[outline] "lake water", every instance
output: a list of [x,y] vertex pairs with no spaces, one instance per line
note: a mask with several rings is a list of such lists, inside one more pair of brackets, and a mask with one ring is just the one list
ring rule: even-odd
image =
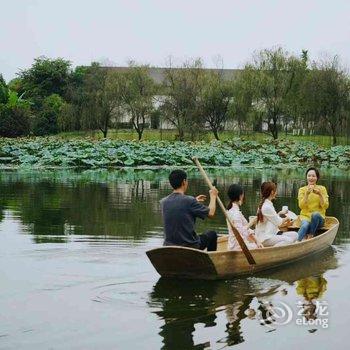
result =
[[[309,349],[348,348],[347,339],[350,317],[349,280],[350,266],[349,214],[350,208],[350,174],[334,170],[323,171],[321,183],[328,187],[331,206],[327,214],[338,217],[341,224],[333,247],[321,254],[301,262],[255,276],[223,281],[161,280],[145,255],[146,250],[162,245],[162,226],[158,201],[171,191],[167,181],[168,170],[88,171],[34,170],[0,171],[0,349],[221,349],[225,348],[246,349],[292,349],[305,347]],[[222,199],[226,202],[225,191],[232,182],[240,182],[246,190],[246,202],[242,209],[246,216],[254,214],[258,201],[259,187],[262,181],[273,179],[277,181],[279,195],[274,206],[288,205],[290,209],[297,212],[296,196],[298,188],[303,185],[304,169],[264,170],[248,168],[232,170],[219,169],[210,171],[211,178],[216,179]],[[189,173],[189,194],[207,193],[207,188],[195,170]],[[210,227],[226,234],[225,220],[219,212],[215,220],[198,222],[198,233]]]

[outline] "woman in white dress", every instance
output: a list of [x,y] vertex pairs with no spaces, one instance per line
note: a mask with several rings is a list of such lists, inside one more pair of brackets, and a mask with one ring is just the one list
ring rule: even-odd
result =
[[264,182],[261,186],[261,196],[262,198],[257,211],[257,222],[255,232],[257,239],[262,243],[264,247],[277,246],[281,246],[290,244],[296,242],[298,237],[297,232],[293,231],[281,232],[279,227],[288,226],[290,223],[290,219],[280,217],[280,214],[287,214],[282,211],[277,214],[272,202],[277,197],[277,185],[273,182]]
[[[244,198],[244,192],[242,187],[237,184],[232,184],[229,188],[227,193],[230,201],[227,207],[229,217],[237,230],[240,234],[247,245],[248,249],[255,249],[260,247],[255,237],[254,232],[250,227],[251,226],[246,219],[242,213],[239,207],[243,204]],[[237,241],[229,223],[227,223],[228,227],[229,234],[228,241],[228,250],[241,250],[239,243]]]

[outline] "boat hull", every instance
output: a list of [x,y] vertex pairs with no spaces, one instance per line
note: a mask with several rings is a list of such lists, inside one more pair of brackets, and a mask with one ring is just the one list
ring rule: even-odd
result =
[[277,247],[268,247],[260,249],[253,249],[251,252],[256,262],[256,265],[250,265],[242,251],[230,251],[226,250],[227,242],[227,237],[220,237],[218,243],[218,251],[212,252],[207,252],[185,247],[171,246],[157,248],[146,252],[151,262],[159,274],[163,277],[180,277],[196,279],[225,279],[243,275],[251,274],[270,269],[299,260],[320,252],[332,245],[338,231],[339,223],[337,219],[332,217],[327,217],[326,223],[327,229],[325,232],[309,240],[299,242],[285,246]]

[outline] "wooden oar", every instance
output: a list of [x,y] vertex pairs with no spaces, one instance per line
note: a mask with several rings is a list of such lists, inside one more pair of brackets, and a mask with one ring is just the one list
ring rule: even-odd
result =
[[[221,200],[218,195],[217,200],[217,202],[223,213],[229,223],[234,234],[240,246],[248,261],[250,265],[255,265],[256,263],[251,253],[247,247],[243,239],[240,234],[237,230],[229,217],[227,213],[227,211]],[[193,157],[192,159],[198,168],[204,179],[208,185],[211,190],[215,187],[212,184],[205,171],[196,157]]]

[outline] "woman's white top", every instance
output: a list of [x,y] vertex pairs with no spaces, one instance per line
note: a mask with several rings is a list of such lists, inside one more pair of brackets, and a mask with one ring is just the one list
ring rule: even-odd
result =
[[[255,243],[248,242],[248,237],[250,233],[254,233],[253,230],[247,228],[248,222],[240,210],[239,206],[233,202],[231,209],[227,212],[230,219],[233,223],[235,227],[240,234],[247,245],[249,249],[253,249],[257,248]],[[227,223],[229,233],[228,242],[228,250],[241,250],[240,246],[228,222]]]
[[277,213],[274,207],[272,202],[270,200],[266,199],[263,204],[261,209],[263,217],[263,222],[257,222],[255,230],[255,234],[258,240],[261,242],[272,237],[277,234],[279,230],[279,226],[282,224],[283,220]]

